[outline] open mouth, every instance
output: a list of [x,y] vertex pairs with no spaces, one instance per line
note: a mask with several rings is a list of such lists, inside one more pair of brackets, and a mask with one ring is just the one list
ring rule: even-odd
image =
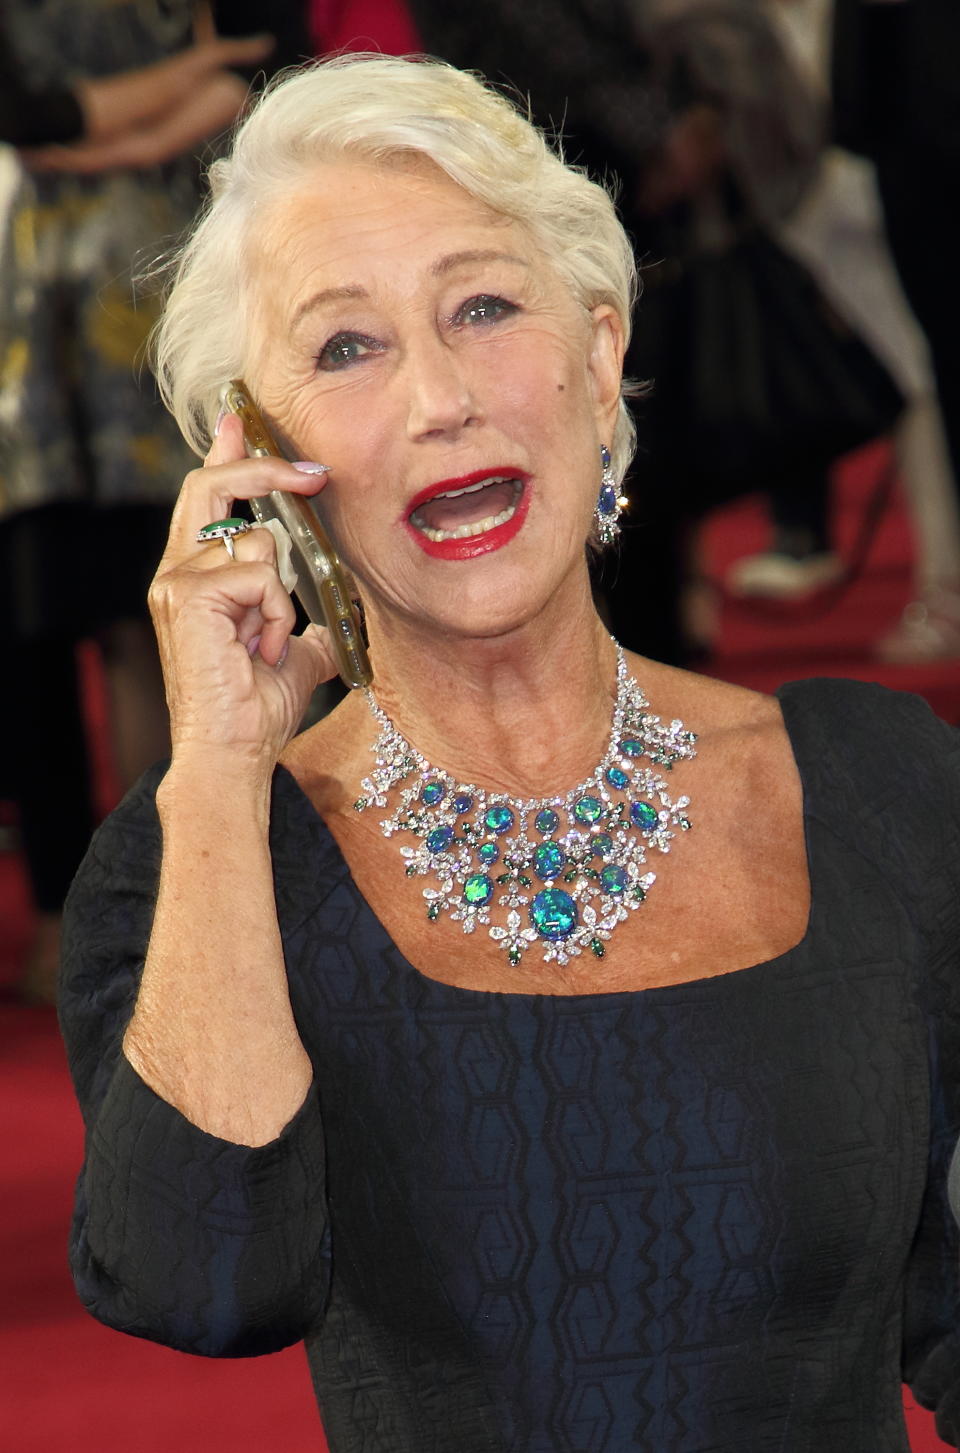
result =
[[428,540],[435,544],[481,536],[508,523],[515,515],[523,494],[524,484],[523,479],[502,475],[490,475],[480,480],[436,494],[416,507],[408,516],[410,524]]

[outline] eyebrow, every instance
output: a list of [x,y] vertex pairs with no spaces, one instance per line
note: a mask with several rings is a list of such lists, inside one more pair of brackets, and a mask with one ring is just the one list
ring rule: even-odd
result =
[[442,276],[461,265],[478,262],[501,261],[516,264],[528,269],[530,264],[519,256],[491,249],[475,249],[462,251],[446,255],[435,262],[430,270],[434,276]]
[[[530,264],[519,256],[491,249],[471,249],[445,255],[432,264],[430,271],[433,276],[442,277],[462,265],[495,261],[511,263],[528,269]],[[321,290],[313,294],[298,307],[291,322],[291,330],[296,328],[306,315],[332,302],[367,298],[370,294],[360,285],[344,285]]]
[[359,299],[366,298],[368,294],[366,290],[358,285],[347,285],[318,291],[307,299],[297,308],[291,322],[291,330],[295,329],[306,315],[331,302],[350,299]]

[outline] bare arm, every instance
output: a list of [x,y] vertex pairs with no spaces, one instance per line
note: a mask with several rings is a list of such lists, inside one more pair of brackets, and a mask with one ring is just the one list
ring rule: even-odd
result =
[[224,72],[206,78],[189,99],[153,124],[99,143],[79,143],[66,147],[54,146],[24,153],[27,163],[33,170],[89,174],[119,168],[144,168],[157,165],[190,151],[228,127],[242,108],[247,96],[247,87],[239,76]]
[[155,917],[137,1005],[124,1041],[124,1053],[144,1080],[195,1125],[223,1139],[254,1147],[275,1139],[300,1106],[312,1081],[312,1069],[293,1022],[275,906],[267,837],[270,781],[248,763],[214,751],[182,754],[162,782],[157,799],[163,834],[163,862]]
[[237,561],[231,561],[221,542],[196,545],[196,529],[229,513],[232,501],[279,487],[315,494],[319,481],[278,460],[245,460],[237,420],[226,419],[204,470],[189,476],[174,515],[169,542],[150,599],[167,680],[173,743],[172,765],[157,796],[163,835],[163,862],[153,927],[138,1000],[123,1043],[126,1057],[150,1087],[202,1130],[240,1145],[259,1146],[274,1140],[304,1101],[313,1073],[293,1020],[276,912],[267,832],[271,778],[279,752],[296,729],[314,685],[334,672],[320,632],[290,639],[294,611],[274,569],[274,542],[268,531],[255,530],[237,540]]
[[85,117],[85,137],[90,142],[105,142],[122,133],[141,128],[174,110],[215,73],[236,66],[255,64],[269,54],[274,42],[266,35],[234,40],[210,39],[152,65],[99,79],[80,80],[75,87]]

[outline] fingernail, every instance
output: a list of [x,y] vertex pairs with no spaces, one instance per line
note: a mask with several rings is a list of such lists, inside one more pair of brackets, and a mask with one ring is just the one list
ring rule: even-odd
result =
[[293,461],[291,466],[303,473],[314,475],[329,472],[329,466],[311,461]]
[[261,637],[260,635],[255,635],[248,643],[247,649],[251,658],[255,657],[259,648]]
[[289,649],[289,641],[284,646],[276,664],[276,669],[282,667],[288,655]]
[[215,438],[219,433],[220,427],[227,411],[222,407],[218,414],[214,425],[213,432]]

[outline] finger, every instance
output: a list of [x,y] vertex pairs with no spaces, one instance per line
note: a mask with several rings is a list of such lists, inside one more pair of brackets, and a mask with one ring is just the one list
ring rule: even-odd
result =
[[276,43],[274,36],[268,33],[262,33],[247,37],[232,39],[225,38],[212,42],[213,58],[213,65],[229,68],[247,63],[253,63],[267,56],[274,50]]
[[293,464],[278,458],[246,458],[240,421],[230,414],[223,421],[202,469],[196,469],[187,475],[172,515],[169,545],[180,557],[195,544],[197,532],[212,521],[229,517],[235,500],[247,500],[279,490],[307,497],[316,496],[324,486],[327,471],[325,466],[306,461]]
[[[258,653],[269,665],[275,665],[283,655],[295,623],[295,609],[273,566],[261,560],[233,561],[224,556],[224,563],[204,571],[204,590],[208,609],[231,620],[236,637],[252,656]],[[173,573],[171,579],[179,582],[173,587],[181,612],[185,604],[183,571]],[[196,587],[191,596],[196,604]]]
[[291,598],[282,585],[275,571],[271,571],[270,577],[256,611],[257,621],[247,617],[244,643],[251,657],[257,655],[269,666],[277,666],[286,655],[290,638],[296,619],[295,611]]
[[201,569],[222,567],[226,562],[261,562],[277,568],[277,551],[275,539],[271,531],[257,526],[252,526],[247,531],[231,536],[229,540],[219,537],[206,542],[197,542],[193,562]]
[[176,76],[189,91],[190,85],[218,71],[240,68],[253,64],[265,58],[275,49],[276,42],[272,34],[263,33],[244,37],[220,37],[208,40],[201,40],[188,51],[179,52],[174,59]]
[[338,673],[337,663],[329,644],[329,633],[325,628],[311,624],[299,635],[290,637],[288,654],[281,658],[280,667],[285,672],[307,672],[310,691],[319,683],[333,679]]

